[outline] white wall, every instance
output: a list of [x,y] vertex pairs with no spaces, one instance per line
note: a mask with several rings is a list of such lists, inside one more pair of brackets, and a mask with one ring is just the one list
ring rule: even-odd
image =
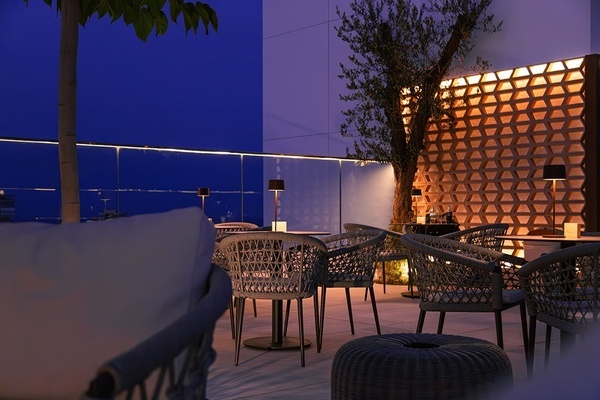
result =
[[[263,150],[267,152],[335,156],[346,156],[346,147],[353,145],[350,139],[340,137],[339,126],[343,119],[340,111],[344,106],[338,98],[345,89],[344,82],[338,78],[340,62],[345,61],[349,51],[346,44],[337,38],[334,27],[340,23],[334,10],[338,4],[342,10],[348,10],[349,0],[263,0]],[[492,71],[581,56],[600,51],[599,0],[495,0],[491,8],[497,19],[504,21],[502,31],[495,34],[481,36],[472,55],[480,55],[490,61]],[[391,173],[385,175],[389,182],[381,184],[388,189],[382,193],[366,192],[361,196],[355,192],[353,202],[343,205],[345,222],[367,222],[384,227],[388,224],[391,213],[390,194],[393,190],[393,177]],[[352,216],[361,214],[366,208],[370,214],[369,221],[356,221]],[[332,188],[338,182],[331,182]],[[270,173],[265,169],[265,177]]]

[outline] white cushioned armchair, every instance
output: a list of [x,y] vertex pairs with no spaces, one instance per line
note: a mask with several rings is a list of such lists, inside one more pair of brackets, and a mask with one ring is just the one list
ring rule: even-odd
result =
[[140,394],[140,385],[144,383],[163,398],[166,389],[193,399],[204,398],[207,370],[215,355],[211,342],[215,323],[225,310],[231,295],[231,282],[225,273],[211,264],[215,232],[212,224],[197,207],[104,221],[57,225],[37,223],[6,223],[0,225],[0,399],[49,399],[112,398],[121,393]]

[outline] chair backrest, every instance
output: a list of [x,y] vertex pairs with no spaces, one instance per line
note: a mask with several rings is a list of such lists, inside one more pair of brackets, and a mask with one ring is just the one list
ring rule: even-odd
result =
[[405,254],[406,250],[402,244],[400,239],[402,235],[402,233],[380,228],[362,224],[352,223],[346,223],[343,225],[346,232],[350,232],[360,230],[380,230],[385,232],[386,234],[382,251],[389,253],[400,253]]
[[229,234],[229,233],[250,230],[257,229],[258,225],[252,223],[244,222],[225,222],[223,223],[219,223],[215,224],[216,234],[217,238],[225,236]]
[[380,229],[364,229],[360,230],[352,231],[326,237],[323,240],[328,250],[328,258],[326,282],[372,281],[375,271],[375,264],[377,257],[383,246],[386,235],[386,232]]
[[482,225],[442,235],[441,237],[452,239],[466,243],[471,244],[490,249],[501,251],[504,243],[504,240],[497,237],[498,236],[506,235],[509,225],[504,223],[497,223],[495,224],[490,224]]
[[518,289],[518,282],[516,276],[516,267],[525,263],[524,259],[516,257],[491,249],[447,238],[420,234],[404,234],[401,239],[408,251],[408,259],[414,274],[414,280],[418,288],[421,302],[440,303],[483,304],[488,303],[494,308],[498,309],[502,308],[502,289]]
[[322,273],[326,265],[327,251],[325,244],[318,239],[309,236],[279,232],[248,232],[243,234],[226,236],[218,243],[219,249],[226,257],[233,288],[234,296],[250,298],[287,299],[302,297],[309,297],[313,294],[315,282]]
[[525,264],[518,272],[524,292],[529,314],[550,325],[569,332],[579,334],[584,333],[589,326],[598,322],[598,315],[600,311],[600,243],[593,243],[570,247],[546,254]]

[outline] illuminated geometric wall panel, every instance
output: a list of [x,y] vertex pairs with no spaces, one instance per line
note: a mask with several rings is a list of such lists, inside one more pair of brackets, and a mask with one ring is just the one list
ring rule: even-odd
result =
[[525,234],[531,229],[552,226],[551,204],[552,182],[542,180],[543,166],[548,163],[565,164],[567,168],[567,180],[558,182],[556,200],[557,225],[567,222],[584,223],[585,198],[584,193],[585,175],[583,167],[586,154],[584,145],[585,125],[585,68],[584,57],[454,79],[452,83],[467,95],[466,102],[456,102],[456,128],[451,132],[445,124],[431,125],[426,140],[426,146],[419,163],[415,186],[423,189],[424,197],[420,203],[444,212],[450,207],[462,227],[467,228],[480,224],[502,222],[510,224],[509,234]]

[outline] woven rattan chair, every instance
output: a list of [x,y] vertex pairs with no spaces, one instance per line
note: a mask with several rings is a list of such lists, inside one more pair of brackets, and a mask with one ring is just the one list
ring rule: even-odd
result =
[[[402,235],[401,233],[366,225],[354,223],[344,223],[344,229],[348,232],[369,229],[381,230],[385,232],[386,236],[382,250],[377,254],[377,262],[382,262],[382,271],[383,293],[386,294],[386,274],[385,263],[388,261],[393,261],[402,260],[407,258],[406,251],[400,240]],[[409,278],[409,287],[410,285],[410,276]],[[366,298],[366,292],[365,294],[365,300]]]
[[516,306],[520,306],[524,347],[527,355],[527,335],[526,314],[523,291],[519,285],[517,271],[520,266],[525,263],[524,259],[493,250],[447,238],[416,234],[404,234],[401,240],[408,250],[409,260],[415,273],[415,278],[420,297],[420,313],[416,333],[422,333],[426,311],[436,311],[440,313],[437,333],[442,334],[446,312],[491,312],[495,314],[497,342],[498,346],[503,347],[502,317],[501,312]]
[[442,235],[440,237],[457,240],[462,242],[479,246],[497,251],[502,251],[504,240],[497,237],[500,236],[505,235],[510,225],[503,223],[498,223],[494,224],[490,224],[482,225]]
[[[584,335],[593,327],[598,327],[598,316],[600,312],[600,243],[593,243],[574,246],[546,254],[525,264],[518,272],[524,292],[530,320],[528,368],[528,372],[532,373],[536,330],[536,320],[546,323],[548,327],[554,327],[559,329],[561,333],[561,353],[572,345],[576,335]],[[546,366],[548,361],[550,331],[546,329]]]
[[215,224],[216,232],[216,237],[218,238],[224,236],[226,236],[231,233],[235,232],[258,229],[258,225],[252,223],[244,222],[226,222],[220,223]]
[[[218,244],[224,237],[237,232],[245,231],[264,230],[264,228],[252,223],[242,222],[227,222],[215,224],[216,231],[215,244],[212,259],[212,263],[217,265],[229,273],[229,269],[227,265],[227,260],[223,253],[220,252]],[[230,320],[231,324],[232,338],[235,339],[234,305],[231,301],[229,305]],[[257,309],[256,300],[253,298],[253,311],[254,317],[257,317]]]
[[[238,366],[242,331],[245,299],[268,299],[280,303],[284,300],[297,299],[301,361],[301,365],[305,366],[304,341],[304,329],[302,300],[314,295],[315,325],[318,348],[320,337],[319,333],[318,302],[316,287],[317,280],[325,268],[327,249],[322,241],[309,236],[277,232],[251,232],[240,235],[231,235],[223,238],[219,245],[220,249],[227,259],[233,286],[233,295],[236,300],[236,314],[235,355],[234,364]],[[274,320],[273,324],[278,325],[283,322]]]
[[381,252],[386,235],[383,230],[358,230],[325,237],[323,240],[327,247],[327,274],[323,276],[319,285],[322,289],[322,295],[320,317],[320,331],[321,339],[318,344],[322,343],[327,288],[345,288],[351,332],[354,336],[354,327],[349,289],[355,287],[368,288],[370,295],[377,333],[381,334],[373,286],[373,279],[376,265],[377,255]]

